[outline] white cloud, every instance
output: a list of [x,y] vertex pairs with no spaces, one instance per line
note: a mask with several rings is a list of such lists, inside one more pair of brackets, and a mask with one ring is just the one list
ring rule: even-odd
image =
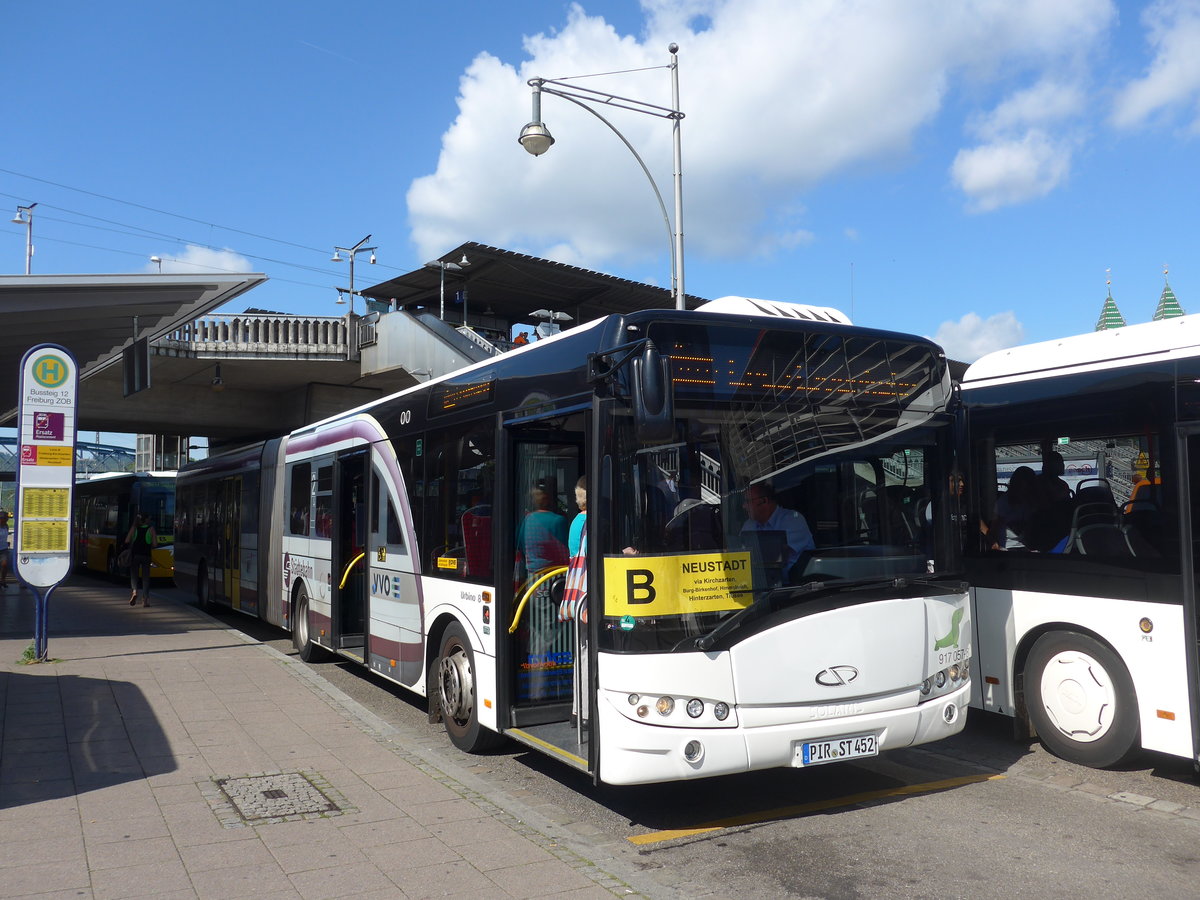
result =
[[[154,254],[162,259],[161,274],[218,273],[248,273],[258,271],[245,257],[231,250],[219,250],[189,244],[181,255],[176,256],[166,253]],[[146,268],[147,272],[159,273],[159,264],[150,263]]]
[[1200,133],[1200,43],[1200,0],[1162,0],[1152,4],[1143,12],[1142,20],[1148,32],[1147,39],[1156,53],[1144,76],[1129,83],[1116,97],[1110,121],[1119,128],[1135,128],[1154,115],[1175,107],[1186,107],[1192,117],[1190,129]]
[[949,358],[965,362],[973,362],[988,353],[1021,344],[1024,339],[1024,327],[1011,310],[990,316],[985,320],[973,312],[965,314],[959,321],[943,321],[933,339],[944,348]]
[[[940,115],[950,85],[965,78],[983,94],[1025,72],[1034,75],[1081,57],[1103,35],[1113,15],[1111,0],[960,0],[949,5],[941,0],[863,0],[853,3],[827,0],[642,0],[646,26],[637,37],[619,34],[609,23],[573,4],[562,28],[525,39],[525,59],[513,64],[482,53],[461,77],[457,117],[444,135],[436,171],[413,181],[407,194],[413,241],[428,259],[469,238],[543,256],[549,246],[581,265],[661,259],[667,251],[668,230],[647,182],[630,153],[602,122],[560,97],[543,96],[542,119],[558,141],[548,153],[534,160],[517,143],[519,128],[531,118],[528,78],[659,68],[572,83],[670,107],[667,44],[679,43],[684,225],[689,253],[727,257],[767,252],[814,240],[806,221],[777,213],[821,180],[859,165],[906,160],[917,131]],[[607,107],[601,111],[640,153],[672,208],[672,128],[666,120]],[[992,114],[998,128],[1010,117],[1033,125],[1034,117],[1019,105],[1037,106],[1032,95]],[[1046,190],[1055,157],[1042,147],[1035,184]],[[1069,92],[1046,89],[1041,103],[1070,104]]]
[[955,184],[968,196],[971,210],[985,212],[1005,206],[1017,204],[1048,194],[1067,176],[1070,168],[1071,150],[1067,143],[1051,139],[1041,132],[1031,130],[1019,139],[1001,140],[959,152],[952,165],[951,172]]

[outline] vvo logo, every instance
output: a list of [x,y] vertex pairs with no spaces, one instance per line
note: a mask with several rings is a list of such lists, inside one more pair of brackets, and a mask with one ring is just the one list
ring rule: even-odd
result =
[[394,576],[384,572],[373,572],[372,576],[371,595],[381,595],[386,597],[399,596],[400,592],[400,581],[399,576]]
[[834,687],[846,686],[858,678],[859,672],[855,667],[848,665],[835,665],[819,671],[815,677],[815,682],[823,686]]

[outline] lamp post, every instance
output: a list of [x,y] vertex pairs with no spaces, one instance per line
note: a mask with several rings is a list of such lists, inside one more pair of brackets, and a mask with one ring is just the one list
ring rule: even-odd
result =
[[[370,264],[376,264],[376,257],[374,251],[378,248],[365,246],[372,236],[369,234],[352,247],[347,248],[335,246],[335,251],[331,262],[343,262],[340,253],[346,253],[349,264],[349,287],[348,292],[350,296],[349,307],[349,316],[354,316],[354,298],[355,294],[354,277],[355,258],[359,253],[368,252],[372,253],[369,259]],[[345,302],[340,289],[337,303],[341,304]]]
[[13,224],[26,225],[26,252],[25,275],[31,275],[31,265],[34,248],[32,241],[33,209],[39,204],[35,202],[26,206],[18,204],[16,214],[12,220]]
[[[528,82],[532,90],[532,120],[522,130],[518,140],[531,155],[538,156],[547,151],[555,141],[541,119],[541,93],[547,93],[571,101],[598,118],[616,134],[634,156],[648,179],[656,197],[667,229],[671,252],[672,274],[672,291],[677,309],[685,309],[682,213],[682,187],[680,122],[684,116],[679,107],[677,44],[671,43],[668,48],[672,61],[666,66],[672,74],[672,109],[637,100],[567,84],[565,79],[532,78]],[[648,168],[636,150],[616,127],[587,103],[603,104],[668,119],[673,123],[673,149],[674,223],[673,227],[660,191]]]
[[[440,260],[428,262],[424,265],[429,268],[436,268],[440,270],[440,307],[439,316],[440,320],[445,321],[445,274],[447,270],[460,272],[471,263],[464,253],[459,263],[447,262]],[[464,294],[463,309],[463,323],[465,327],[469,327],[467,321],[467,306]]]

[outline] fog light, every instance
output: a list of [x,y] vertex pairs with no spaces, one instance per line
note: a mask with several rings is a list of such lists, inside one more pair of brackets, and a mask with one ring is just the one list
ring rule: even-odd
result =
[[632,706],[636,706],[640,701],[640,695],[636,693],[630,693],[627,697],[628,704]]
[[685,746],[683,750],[683,755],[688,762],[693,764],[699,761],[703,755],[703,745],[698,740],[691,740]]
[[689,716],[693,718],[698,718],[703,714],[704,708],[704,702],[697,698],[693,698],[688,701],[686,705],[686,711]]
[[716,718],[720,721],[726,720],[729,714],[729,705],[723,702],[719,702],[714,705],[713,711]]
[[958,709],[956,705],[951,703],[944,708],[943,717],[946,723],[951,725],[954,724],[958,717]]
[[659,698],[656,704],[656,708],[658,713],[663,716],[668,716],[673,712],[675,705],[674,699],[668,696],[664,696]]

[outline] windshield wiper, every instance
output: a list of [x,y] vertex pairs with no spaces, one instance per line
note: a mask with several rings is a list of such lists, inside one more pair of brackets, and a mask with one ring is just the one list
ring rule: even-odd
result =
[[801,585],[771,589],[749,605],[723,620],[711,632],[694,639],[694,647],[706,651],[721,637],[731,632],[745,618],[754,610],[756,615],[764,606],[770,606],[773,600],[810,594],[826,588],[828,583],[821,581],[813,581]]
[[[850,581],[811,581],[799,585],[779,587],[767,591],[756,601],[723,620],[711,631],[704,635],[690,640],[695,648],[707,651],[721,638],[730,633],[752,614],[757,615],[773,607],[777,601],[797,599],[821,592],[835,593],[887,588],[902,590],[912,587],[938,587],[950,593],[960,593],[967,590],[968,584],[963,581],[947,581],[923,575],[919,576],[898,576]],[[675,649],[686,643],[682,641]]]

